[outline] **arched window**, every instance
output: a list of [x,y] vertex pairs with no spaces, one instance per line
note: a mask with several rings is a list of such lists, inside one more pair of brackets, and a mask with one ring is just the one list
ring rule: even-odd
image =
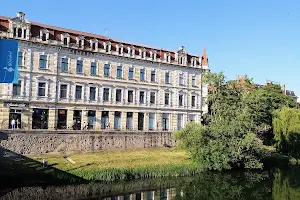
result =
[[20,27],[18,30],[18,37],[22,37],[22,29]]

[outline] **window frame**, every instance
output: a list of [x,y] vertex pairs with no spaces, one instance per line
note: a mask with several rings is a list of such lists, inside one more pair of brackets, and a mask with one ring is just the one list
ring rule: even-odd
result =
[[[39,97],[46,97],[47,95],[47,83],[42,81],[40,81],[36,84],[38,85],[37,90],[38,88],[37,95]],[[43,87],[44,91],[44,95],[42,96],[43,95],[39,95],[41,94],[40,91],[40,84],[45,84],[44,89]]]
[[103,74],[104,72],[104,77],[110,77],[110,68],[111,68],[110,64],[106,63],[105,65],[104,63],[104,71]]
[[[76,64],[76,74],[83,74],[83,60],[77,59]],[[78,68],[79,70],[79,66],[81,70],[80,69],[80,73],[79,71]]]
[[[75,88],[75,100],[82,100],[83,98],[83,86],[81,85],[76,85]],[[80,87],[81,89],[80,98],[76,98],[80,95],[76,95],[78,94],[77,91],[77,87]]]
[[[60,99],[67,99],[68,95],[68,84],[60,84],[60,88],[59,95]],[[64,97],[62,97],[61,93],[62,95],[62,86],[66,86],[66,96]]]
[[128,72],[128,78],[129,80],[133,80],[134,78],[134,67],[129,67]]
[[61,60],[61,72],[66,73],[70,72],[69,71],[69,59],[65,57],[62,57]]
[[90,75],[92,76],[96,76],[97,74],[97,62],[93,62],[95,61],[91,62],[90,67]]
[[123,66],[122,65],[118,65],[117,68],[116,77],[120,79],[123,78]]
[[39,55],[39,69],[43,70],[47,69],[48,60],[48,56],[46,55],[43,54]]

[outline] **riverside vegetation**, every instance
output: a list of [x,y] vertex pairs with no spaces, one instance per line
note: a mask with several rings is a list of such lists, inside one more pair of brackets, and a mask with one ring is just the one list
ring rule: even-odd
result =
[[[272,167],[284,164],[285,168],[288,164],[300,164],[299,156],[300,138],[300,111],[296,109],[296,102],[290,97],[283,94],[280,85],[270,84],[260,87],[249,79],[245,79],[243,83],[235,81],[225,81],[224,73],[206,73],[203,78],[211,89],[206,100],[209,106],[209,113],[205,116],[204,125],[197,123],[189,123],[182,129],[174,134],[178,143],[178,148],[174,149],[167,148],[153,149],[132,150],[82,154],[77,154],[61,156],[51,156],[47,155],[31,159],[42,162],[43,159],[47,159],[50,165],[59,170],[83,179],[91,181],[104,181],[129,180],[143,178],[153,178],[187,176],[197,174],[206,170],[227,170],[235,168],[260,169],[264,167]],[[74,160],[73,164],[68,159]],[[22,171],[22,176],[27,173]]]

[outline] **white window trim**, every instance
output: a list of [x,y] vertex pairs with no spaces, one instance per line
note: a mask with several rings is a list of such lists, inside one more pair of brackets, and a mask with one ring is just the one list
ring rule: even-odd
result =
[[[115,101],[115,102],[120,103],[124,102],[124,90],[125,92],[124,88],[118,87],[116,87],[115,90],[114,94],[114,98],[113,98]],[[121,90],[121,101],[116,101],[116,97],[117,91],[117,90]]]
[[15,84],[12,84],[8,87],[10,87],[11,95],[11,96],[16,97],[23,97],[24,95],[24,91],[25,83],[23,77],[21,80],[20,76],[18,81],[22,82],[20,84],[21,87],[20,91],[20,95],[14,95],[13,92],[13,85]]
[[46,41],[50,40],[49,39],[49,31],[46,29],[41,29],[40,32],[40,38],[42,41],[43,34],[46,34]]
[[[117,44],[117,49],[116,49],[118,54],[119,54],[120,55],[123,55],[124,51],[123,46],[123,44]],[[121,53],[120,54],[119,53],[119,51],[121,48]]]
[[67,38],[67,46],[71,45],[70,44],[70,35],[67,33],[62,33],[61,36],[61,44],[64,45],[66,45],[64,43],[64,39]]
[[[93,51],[98,51],[98,39],[91,39],[90,42],[90,47],[92,50]],[[95,42],[95,49],[93,49],[93,45]]]
[[22,54],[22,62],[21,63],[23,68],[25,65],[25,51],[23,49],[19,49],[18,52],[20,52],[21,50]]
[[[150,71],[150,82],[152,82],[156,83],[158,79],[157,75],[158,77],[157,73],[158,74],[156,69],[152,68]],[[151,81],[152,71],[155,71],[155,80],[153,81]]]
[[107,101],[105,101],[106,102],[110,102],[112,98],[112,88],[109,86],[102,86],[102,97],[101,98],[104,103],[104,97],[103,99],[104,91],[104,89],[109,89],[109,97]]
[[[98,96],[98,86],[94,84],[90,84],[88,88],[88,100],[91,101],[95,102],[98,101],[99,97]],[[95,100],[91,100],[90,97],[90,88],[93,87],[95,88]]]
[[[57,94],[59,97],[59,99],[69,99],[70,89],[70,84],[69,83],[61,82],[59,84],[59,94]],[[61,95],[61,85],[67,85],[67,91],[66,98],[62,98]]]
[[[107,51],[107,53],[111,53],[111,42],[109,41],[104,41],[103,44],[105,52]],[[108,52],[106,48],[108,47]]]
[[[82,84],[76,83],[74,89],[74,99],[78,101],[80,100],[84,100],[84,96],[85,90],[84,84]],[[81,93],[81,99],[77,99],[76,96],[76,86],[82,86],[82,93],[81,91],[82,95]]]
[[[156,105],[157,103],[157,97],[158,95],[157,94],[158,92],[154,90],[150,90],[149,93],[149,104],[153,104]],[[155,100],[154,103],[150,103],[151,97],[151,93],[154,93]]]
[[[146,104],[147,102],[146,103],[147,97],[146,99],[147,93],[147,91],[143,89],[142,89],[138,91],[140,92],[139,93],[138,100],[140,104]],[[143,102],[145,103],[140,103],[140,93],[143,92],[144,92],[144,97]]]
[[79,47],[80,42],[81,44],[81,48],[85,47],[84,46],[84,42],[85,38],[82,36],[77,36],[76,39],[76,43],[78,46]]
[[[37,94],[36,92],[38,98],[44,98],[48,97],[48,93],[49,85],[48,81],[42,81],[38,80],[37,83],[37,92],[36,90]],[[39,96],[39,83],[45,83],[45,96]]]
[[91,77],[91,71],[91,67],[93,62],[96,63],[96,73],[97,74],[93,75],[92,76],[98,76],[99,75],[98,71],[99,67],[98,66],[98,62],[94,59],[90,61],[90,67],[89,71],[90,69],[90,74],[89,74]]
[[[135,78],[136,70],[134,66],[132,65],[131,64],[128,68],[128,75],[127,79],[130,80],[134,80]],[[133,68],[133,75],[132,79],[129,78],[129,74],[130,68]]]

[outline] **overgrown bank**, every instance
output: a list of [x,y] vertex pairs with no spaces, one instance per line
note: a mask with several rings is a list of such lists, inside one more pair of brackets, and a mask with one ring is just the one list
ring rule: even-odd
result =
[[32,157],[32,159],[42,162],[43,159],[47,159],[49,164],[60,170],[90,181],[105,181],[128,180],[146,178],[176,177],[183,176],[188,176],[199,173],[202,171],[200,167],[195,165],[195,163],[190,160],[188,155],[185,151],[166,148],[156,148],[154,149],[130,150],[83,154],[75,154],[67,156],[50,156]]

